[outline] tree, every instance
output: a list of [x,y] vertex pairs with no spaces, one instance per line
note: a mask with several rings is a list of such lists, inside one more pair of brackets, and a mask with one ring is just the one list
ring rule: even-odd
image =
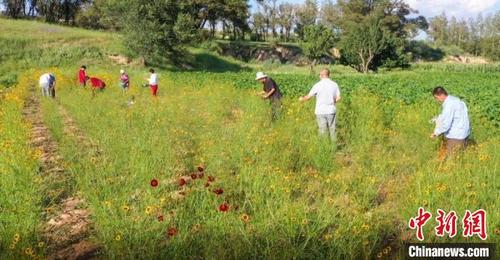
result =
[[370,70],[376,70],[379,66],[394,67],[401,67],[408,66],[411,58],[409,51],[409,28],[414,28],[417,22],[423,22],[418,19],[407,19],[406,16],[412,12],[407,3],[399,0],[339,0],[338,2],[341,18],[340,24],[341,38],[339,45],[344,62],[362,72],[366,73]]
[[352,26],[350,31],[348,33],[344,34],[341,43],[342,56],[346,61],[360,72],[366,73],[373,67],[372,65],[376,57],[382,53],[387,44],[386,36],[382,30],[380,20],[378,22],[374,17]]
[[23,0],[2,0],[2,3],[5,9],[5,14],[15,19],[23,16],[25,12],[26,6],[26,2]]
[[448,28],[448,20],[446,15],[444,12],[439,16],[433,17],[430,21],[430,26],[429,34],[435,42],[439,43],[440,44],[446,44],[448,41],[448,35],[449,37]]
[[196,22],[190,15],[181,12],[181,7],[178,1],[174,0],[155,1],[143,0],[136,0],[129,3],[129,12],[125,18],[125,44],[133,54],[143,57],[146,63],[153,64],[162,64],[166,58],[175,63],[179,62],[184,53],[186,44],[192,43],[196,40],[197,32]]
[[494,61],[500,60],[500,48],[497,46],[500,46],[500,11],[495,12],[497,13],[491,15],[484,19],[484,30],[482,33],[482,37],[480,41],[481,54],[486,57]]
[[318,16],[318,12],[317,7],[318,9],[317,1],[315,0],[306,0],[305,3],[297,8],[296,16],[296,31],[299,37],[299,39],[303,40],[304,38],[304,28],[309,25],[313,25],[316,24],[317,16]]
[[333,2],[332,0],[325,0],[322,4],[320,11],[320,23],[324,25],[329,28],[336,29],[340,28],[339,27],[339,22],[341,18],[340,13],[337,7]]
[[332,31],[332,30],[320,24],[316,24],[314,25],[309,25],[304,28],[304,39],[305,40],[301,41],[301,46],[307,58],[312,62],[312,66],[314,66],[320,58],[328,54],[329,50],[334,47],[335,40],[335,36]]
[[266,29],[265,17],[262,13],[258,12],[253,14],[252,21],[253,25],[253,29],[257,38],[256,40],[263,40],[265,41],[266,37],[265,39],[266,33],[265,35]]
[[229,25],[229,26],[232,31],[232,39],[244,39],[245,35],[245,32],[250,31],[247,20],[249,15],[248,12],[248,6],[246,1],[240,0],[226,0],[225,5],[224,12],[222,15],[224,18],[224,23]]
[[289,3],[284,3],[279,5],[278,10],[278,23],[281,28],[282,36],[283,37],[285,41],[289,41],[290,39],[291,32],[294,24],[294,20],[295,10],[294,5],[293,5]]

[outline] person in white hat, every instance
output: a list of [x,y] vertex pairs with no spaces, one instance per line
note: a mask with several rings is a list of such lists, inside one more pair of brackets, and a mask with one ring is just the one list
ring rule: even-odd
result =
[[128,90],[129,86],[129,77],[127,73],[122,69],[120,71],[120,86],[122,89],[123,93],[124,93]]
[[308,95],[299,98],[299,101],[303,102],[308,100],[315,96],[316,102],[315,112],[317,120],[319,131],[321,135],[329,133],[331,139],[333,142],[336,138],[335,132],[336,130],[336,104],[340,99],[340,92],[339,87],[336,82],[332,81],[330,78],[330,72],[327,68],[320,71],[320,81],[313,86]]
[[274,80],[266,75],[262,72],[257,72],[256,76],[256,80],[262,83],[263,85],[263,91],[259,93],[261,95],[263,99],[269,99],[271,104],[272,112],[272,121],[274,121],[278,119],[279,113],[279,111],[281,107],[281,99],[282,95],[278,86]]

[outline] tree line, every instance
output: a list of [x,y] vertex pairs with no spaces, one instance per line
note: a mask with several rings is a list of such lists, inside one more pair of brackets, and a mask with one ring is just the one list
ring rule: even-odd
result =
[[437,46],[449,46],[454,47],[452,55],[460,55],[466,52],[477,56],[481,55],[494,60],[500,60],[500,12],[484,17],[481,13],[475,18],[463,19],[458,19],[453,15],[449,20],[445,13],[430,19],[430,27],[428,32]]
[[477,55],[484,55],[495,60],[499,59],[499,13],[484,18],[480,17],[467,21],[454,18],[448,19],[445,14],[427,20],[402,0],[322,0],[306,0],[301,4],[292,4],[286,1],[272,0],[256,0],[253,10],[247,0],[66,0],[2,0],[5,14],[14,18],[29,17],[38,17],[48,22],[60,22],[88,28],[120,31],[123,35],[124,42],[131,55],[142,56],[147,63],[161,63],[165,61],[181,62],[186,46],[195,45],[204,40],[217,39],[292,42],[300,43],[304,53],[313,64],[326,55],[331,55],[334,49],[337,53],[337,62],[349,65],[362,72],[376,70],[382,66],[387,68],[408,66],[415,57],[413,38],[421,31],[426,31],[435,45],[455,46],[459,49]]
[[80,10],[82,5],[91,0],[0,0],[5,10],[5,14],[10,17],[15,18],[40,17],[47,22],[63,22],[69,24],[75,24],[75,19],[77,14]]

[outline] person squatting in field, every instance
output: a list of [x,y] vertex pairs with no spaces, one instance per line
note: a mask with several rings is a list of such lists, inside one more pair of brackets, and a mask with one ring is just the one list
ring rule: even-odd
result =
[[150,77],[146,79],[148,82],[149,86],[151,90],[152,95],[156,97],[157,96],[158,86],[158,76],[156,72],[155,74],[155,70],[151,68],[149,71],[150,73]]
[[104,89],[106,86],[105,82],[98,78],[94,77],[90,77],[90,81],[92,89],[93,95],[97,90],[101,91],[104,90]]
[[312,98],[312,97],[316,97],[316,101],[315,112],[320,135],[325,135],[328,131],[332,141],[336,140],[336,125],[336,108],[335,104],[340,101],[340,92],[339,87],[336,82],[332,81],[329,77],[330,77],[330,72],[327,68],[320,71],[320,81],[315,84],[307,95],[299,98],[299,101],[303,102],[308,100]]
[[465,149],[467,146],[468,139],[471,133],[468,111],[466,104],[458,98],[454,96],[448,95],[447,91],[442,87],[438,86],[433,89],[432,93],[435,99],[442,104],[442,109],[441,114],[437,117],[435,130],[431,135],[431,139],[444,134],[446,147],[446,156],[448,157],[456,151],[458,150]]
[[128,90],[130,82],[129,81],[129,77],[127,73],[122,69],[121,71],[120,69],[120,84],[119,82],[121,89],[122,87],[122,92],[124,93]]
[[39,80],[39,85],[41,88],[42,92],[42,96],[47,97],[52,96],[50,97],[55,98],[55,89],[56,79],[53,73],[46,73],[42,75]]
[[263,91],[258,94],[264,99],[268,99],[270,100],[272,116],[272,121],[278,120],[281,108],[281,99],[282,95],[278,86],[274,80],[266,75],[262,72],[258,72],[255,79],[263,84]]
[[87,80],[89,80],[89,78],[86,74],[86,66],[84,65],[82,65],[78,73],[78,80],[79,84],[83,87],[87,86],[86,85]]

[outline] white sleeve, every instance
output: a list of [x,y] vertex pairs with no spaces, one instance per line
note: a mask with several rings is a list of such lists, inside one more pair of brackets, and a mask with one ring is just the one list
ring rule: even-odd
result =
[[311,89],[308,95],[309,96],[316,96],[318,93],[318,84],[315,84]]

